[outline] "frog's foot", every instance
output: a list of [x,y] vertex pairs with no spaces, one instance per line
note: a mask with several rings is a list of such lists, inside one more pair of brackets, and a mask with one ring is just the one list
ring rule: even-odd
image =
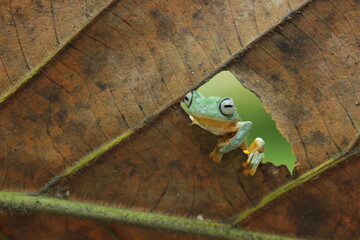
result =
[[223,154],[219,153],[219,150],[216,146],[213,151],[209,154],[210,158],[216,163],[220,163],[222,159]]
[[262,160],[265,156],[263,152],[264,152],[265,143],[263,139],[259,138],[256,138],[253,142],[248,149],[243,151],[244,153],[248,154],[248,159],[241,165],[245,168],[243,171],[243,175],[248,177],[249,173],[252,177],[254,175],[258,166]]
[[220,149],[227,144],[230,140],[231,139],[224,137],[226,138],[219,138],[217,141],[217,143],[214,149],[209,155],[212,160],[216,163],[220,163],[222,159],[224,153],[220,153]]

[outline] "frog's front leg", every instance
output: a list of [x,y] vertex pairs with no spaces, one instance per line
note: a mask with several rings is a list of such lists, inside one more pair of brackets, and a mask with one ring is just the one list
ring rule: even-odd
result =
[[[244,145],[246,138],[249,133],[252,126],[252,124],[249,120],[245,122],[238,122],[236,126],[238,130],[234,136],[229,138],[225,137],[221,138],[219,138],[217,143],[214,149],[210,154],[210,156],[213,160],[215,162],[220,164],[223,154],[231,151],[239,147],[244,148]],[[246,149],[246,144],[245,147]]]
[[251,122],[238,122],[237,125],[239,130],[237,132],[233,137],[229,138],[223,137],[225,138],[219,138],[217,144],[214,149],[210,154],[210,156],[216,163],[220,163],[222,158],[223,154],[229,152],[235,148],[239,147],[248,155],[248,159],[242,164],[244,168],[243,175],[247,176],[249,173],[252,177],[254,175],[258,166],[262,160],[265,156],[263,152],[264,152],[265,144],[264,140],[260,138],[256,138],[251,145],[247,149],[245,140],[251,130],[252,124]]
[[231,151],[237,148],[244,142],[245,142],[246,138],[249,134],[252,126],[252,122],[248,121],[244,122],[238,122],[236,126],[237,128],[238,126],[238,130],[236,133],[233,137],[229,139],[228,143],[222,146],[220,146],[220,153],[226,153]]

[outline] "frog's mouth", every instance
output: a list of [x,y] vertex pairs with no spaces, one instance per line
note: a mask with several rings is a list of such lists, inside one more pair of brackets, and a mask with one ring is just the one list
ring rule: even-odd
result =
[[189,119],[190,118],[192,122],[191,124],[195,124],[208,131],[216,135],[223,136],[221,135],[226,135],[233,132],[237,132],[239,127],[237,126],[237,122],[228,121],[210,118],[195,114],[189,115]]

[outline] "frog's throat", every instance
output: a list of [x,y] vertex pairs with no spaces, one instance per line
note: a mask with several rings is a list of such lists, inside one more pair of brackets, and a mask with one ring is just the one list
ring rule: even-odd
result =
[[209,117],[200,116],[193,114],[193,116],[189,114],[189,118],[193,121],[192,122],[191,124],[195,124],[208,131],[211,132],[216,135],[223,135],[234,132],[237,132],[239,128],[239,124],[237,122],[227,121],[217,119],[207,118]]
[[213,125],[218,125],[216,124],[223,125],[227,125],[233,123],[237,124],[236,123],[236,122],[229,120],[216,119],[201,115],[192,113],[193,114],[189,114],[189,118],[192,120],[192,124],[207,123]]

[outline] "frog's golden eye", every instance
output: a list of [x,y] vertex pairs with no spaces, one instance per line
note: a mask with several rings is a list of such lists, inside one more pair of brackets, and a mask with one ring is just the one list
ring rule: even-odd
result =
[[233,114],[235,110],[235,105],[232,99],[230,98],[226,98],[222,99],[222,100],[219,105],[220,112],[224,115],[228,116]]
[[190,92],[186,94],[183,100],[184,104],[188,107],[190,107],[190,106],[192,102],[193,97],[193,93],[191,92]]

